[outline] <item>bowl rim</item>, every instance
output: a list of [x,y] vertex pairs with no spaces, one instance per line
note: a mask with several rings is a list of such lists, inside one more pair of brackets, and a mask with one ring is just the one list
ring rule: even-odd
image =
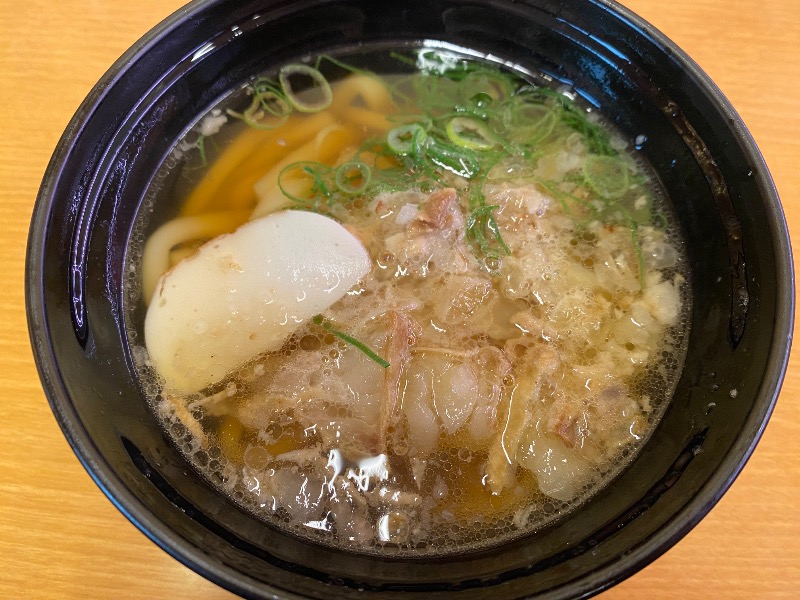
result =
[[[244,597],[302,599],[306,596],[265,584],[204,554],[201,549],[170,529],[137,497],[130,492],[101,454],[81,422],[69,396],[52,348],[46,342],[48,329],[44,298],[44,287],[41,278],[45,232],[53,199],[54,183],[60,179],[73,140],[78,137],[96,107],[136,58],[160,43],[191,14],[225,0],[193,0],[156,25],[141,37],[112,64],[81,103],[62,134],[45,171],[33,211],[26,250],[25,297],[29,334],[36,366],[49,404],[58,424],[76,456],[92,479],[118,510],[146,536],[175,559],[221,587]],[[562,584],[549,592],[553,598],[589,597],[613,586],[647,566],[677,543],[708,513],[730,487],[746,464],[762,435],[775,406],[787,367],[793,332],[795,301],[795,281],[789,233],[777,190],[764,159],[747,127],[730,102],[702,68],[662,32],[631,10],[613,0],[587,0],[644,35],[672,57],[695,83],[703,89],[716,109],[727,118],[737,136],[743,152],[755,168],[754,177],[763,196],[768,225],[773,237],[776,271],[776,312],[773,327],[773,342],[756,402],[744,425],[745,435],[738,437],[714,474],[671,520],[644,542],[579,579]]]

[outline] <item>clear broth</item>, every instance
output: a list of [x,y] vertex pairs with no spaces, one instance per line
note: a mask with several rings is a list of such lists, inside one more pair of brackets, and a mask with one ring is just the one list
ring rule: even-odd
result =
[[[169,392],[150,365],[141,330],[143,256],[146,240],[158,224],[181,211],[208,173],[196,141],[202,138],[211,170],[249,129],[231,117],[217,132],[212,119],[249,105],[248,88],[237,91],[196,124],[166,162],[137,218],[128,269],[128,331],[143,390],[166,432],[187,459],[213,486],[261,519],[300,536],[351,551],[409,556],[428,556],[476,550],[535,531],[572,510],[610,482],[646,442],[671,397],[683,364],[691,301],[684,245],[667,199],[632,144],[576,99],[569,104],[608,136],[606,141],[630,183],[621,193],[589,166],[607,164],[585,133],[533,108],[539,120],[530,130],[540,147],[532,155],[501,160],[482,181],[482,193],[511,253],[504,254],[490,235],[487,250],[468,240],[470,183],[452,172],[404,191],[391,190],[339,204],[305,206],[336,217],[364,240],[373,262],[373,272],[325,314],[325,320],[378,350],[390,349],[398,330],[410,335],[398,384],[401,392],[387,431],[377,431],[387,374],[359,349],[318,324],[307,322],[288,338],[281,351],[258,356],[210,388],[183,396]],[[423,214],[451,187],[458,201],[441,202],[448,224],[425,229]],[[524,80],[570,98],[575,94],[542,75],[524,74]],[[407,81],[406,67],[398,63],[398,73],[385,79],[405,92],[425,89]],[[190,255],[203,238],[172,249],[174,261]],[[361,124],[353,148],[381,132]],[[617,196],[618,214],[597,189]],[[370,55],[345,59],[369,66]],[[513,402],[524,389],[528,403]],[[253,210],[257,198],[249,199],[243,210]]]

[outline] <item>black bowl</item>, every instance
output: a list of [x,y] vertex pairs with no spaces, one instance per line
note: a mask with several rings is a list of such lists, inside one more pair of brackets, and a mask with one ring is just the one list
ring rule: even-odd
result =
[[[739,117],[710,80],[671,42],[629,11],[605,0],[399,0],[384,3],[371,0],[212,0],[191,4],[154,29],[121,58],[98,83],[70,123],[49,165],[35,208],[28,247],[26,290],[31,338],[44,387],[59,424],[80,460],[104,492],[137,527],[173,556],[220,585],[250,598],[421,597],[495,598],[587,596],[610,586],[648,564],[688,532],[722,496],[753,451],[773,408],[786,365],[792,331],[794,293],[789,240],[779,200],[763,160]],[[195,473],[164,435],[138,389],[122,321],[125,298],[121,285],[132,220],[158,167],[182,132],[201,114],[254,73],[307,55],[372,46],[412,45],[434,39],[485,52],[573,84],[632,138],[646,136],[640,153],[652,165],[672,198],[689,246],[694,301],[688,357],[673,400],[654,434],[635,460],[612,484],[565,518],[535,534],[486,551],[435,560],[384,559],[332,551],[286,535],[257,520],[219,494]]]

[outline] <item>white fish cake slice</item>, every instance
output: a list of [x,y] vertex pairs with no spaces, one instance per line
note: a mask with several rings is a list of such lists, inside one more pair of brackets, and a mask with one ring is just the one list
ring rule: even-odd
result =
[[249,222],[233,233],[213,239],[161,277],[145,319],[145,342],[153,365],[170,390],[185,393],[195,392],[223,379],[230,372],[261,353],[279,349],[286,339],[307,320],[334,304],[371,269],[370,257],[360,241],[333,219],[313,213],[288,210]]

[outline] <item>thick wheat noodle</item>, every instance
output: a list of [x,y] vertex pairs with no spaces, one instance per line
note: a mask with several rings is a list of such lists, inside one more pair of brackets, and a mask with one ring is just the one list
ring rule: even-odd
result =
[[288,193],[295,197],[301,198],[306,197],[310,194],[311,184],[307,179],[290,179],[282,183],[283,190],[277,186],[264,195],[259,198],[257,206],[252,213],[250,217],[252,219],[264,216],[293,205],[294,201],[285,195],[284,190]]
[[208,210],[208,204],[212,202],[219,187],[230,172],[235,171],[239,164],[254,152],[272,133],[271,131],[248,128],[235,138],[222,154],[217,158],[189,195],[181,210],[181,214],[185,216],[194,215]]
[[[355,125],[385,131],[390,125],[379,111],[388,109],[393,104],[389,92],[380,82],[365,75],[353,75],[336,86],[335,104],[332,109],[305,117],[293,116],[283,125],[273,130],[261,130],[249,129],[242,133],[215,162],[201,181],[192,192],[183,207],[182,214],[188,215],[210,210],[223,203],[233,209],[245,209],[259,204],[262,197],[269,194],[269,188],[277,187],[277,176],[286,165],[302,160],[314,160],[328,164],[333,163],[356,137],[351,126],[340,126],[335,123],[334,113]],[[320,147],[334,130],[346,133],[340,143],[320,156]],[[313,159],[303,152],[286,153],[300,145],[303,149],[314,135],[317,139]],[[359,97],[368,108],[350,105]],[[254,214],[260,216],[266,213],[259,207]]]
[[171,268],[184,259],[189,257],[197,251],[197,247],[192,245],[179,245],[172,249],[169,254],[169,268]]
[[[291,148],[287,148],[286,145],[278,145],[277,140],[270,140],[268,147],[258,151],[230,175],[223,186],[225,203],[235,209],[252,209],[259,203],[261,198],[256,192],[255,186]],[[334,148],[335,154],[330,152],[324,154],[322,158],[315,158],[321,162],[331,162],[338,157],[344,147],[355,139],[355,134],[351,128],[346,128],[335,123],[332,116],[330,119],[317,119],[323,123],[328,123],[314,137],[315,143],[315,151],[319,157],[320,138],[331,138],[326,134],[333,131],[342,132],[346,139],[336,144]],[[334,159],[328,158],[329,153]]]
[[238,209],[252,209],[259,202],[254,187],[257,181],[262,178],[283,155],[292,149],[279,144],[277,139],[270,139],[229,174],[221,186],[217,201]]
[[362,99],[365,106],[374,111],[385,112],[391,108],[393,103],[391,96],[385,85],[377,79],[366,75],[357,74],[348,77],[336,85],[332,109],[338,110],[353,104],[358,96]]
[[231,232],[246,221],[249,215],[248,211],[225,211],[177,218],[165,223],[150,236],[145,245],[142,258],[142,291],[144,300],[149,304],[155,291],[159,278],[169,269],[170,261],[170,251],[177,245],[189,241],[212,237]]
[[181,215],[190,215],[212,210],[215,203],[227,204],[225,183],[232,176],[237,178],[242,171],[242,165],[249,164],[251,169],[254,162],[266,163],[261,169],[266,170],[272,161],[277,160],[280,155],[313,138],[318,131],[334,123],[334,117],[327,111],[303,117],[290,117],[285,124],[272,130],[264,130],[249,128],[245,129],[212,164],[206,174],[190,194],[181,211]]
[[351,124],[336,124],[329,126],[319,132],[315,138],[314,156],[317,161],[327,164],[335,164],[338,159],[355,141],[359,136],[358,131]]
[[349,133],[343,136],[338,145],[330,145],[324,152],[320,152],[325,139],[335,133],[349,131],[342,125],[333,125],[322,130],[310,141],[297,148],[275,164],[265,175],[258,180],[254,186],[255,192],[260,200],[253,213],[253,217],[264,216],[270,212],[262,205],[261,199],[269,196],[278,186],[279,179],[282,171],[288,166],[294,163],[307,161],[318,162],[331,165],[344,148],[352,143],[353,139]]
[[369,109],[357,106],[347,106],[336,112],[343,120],[378,131],[386,131],[392,127],[392,123],[387,120],[386,115]]
[[294,150],[279,161],[264,175],[255,183],[254,189],[259,201],[252,214],[252,218],[268,215],[262,208],[260,199],[270,194],[273,190],[278,189],[278,184],[281,172],[290,164],[302,161],[314,161],[314,154],[315,140],[312,139]]
[[233,208],[252,211],[260,201],[255,189],[256,184],[280,158],[280,153],[286,152],[286,148],[280,148],[281,152],[260,152],[253,156],[253,159],[230,175],[224,187],[224,198],[220,199]]

